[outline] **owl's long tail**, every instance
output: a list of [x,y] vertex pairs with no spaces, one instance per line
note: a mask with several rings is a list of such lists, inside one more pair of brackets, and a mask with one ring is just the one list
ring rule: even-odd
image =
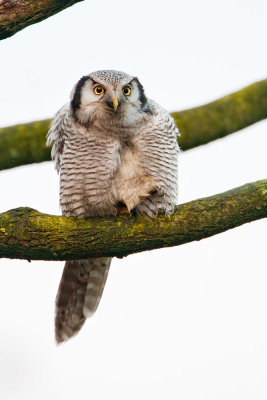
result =
[[63,273],[59,287],[56,300],[55,335],[58,344],[67,340],[78,333],[87,318],[93,315],[99,304],[103,292],[110,266],[111,258],[107,257],[93,258],[86,260],[82,260],[66,261]]

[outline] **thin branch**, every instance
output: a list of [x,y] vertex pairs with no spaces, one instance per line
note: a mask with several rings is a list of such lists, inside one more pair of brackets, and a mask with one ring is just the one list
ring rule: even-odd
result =
[[174,215],[169,218],[165,216],[159,216],[152,220],[144,217],[137,218],[128,216],[93,218],[84,220],[68,217],[48,215],[29,208],[19,208],[0,214],[0,257],[27,259],[58,260],[79,259],[100,256],[115,256],[120,257],[141,251],[179,245],[208,237],[252,221],[267,217],[267,180],[263,180],[244,185],[224,193],[183,204],[177,207]]
[[37,23],[83,0],[0,0],[0,40],[5,39],[11,36],[30,25]]
[[[181,134],[178,141],[182,149],[186,150],[209,142],[227,135],[261,120],[267,117],[267,79],[251,85],[211,103],[195,108],[183,111],[172,113],[180,130]],[[45,147],[46,135],[51,120],[46,120],[23,124],[0,129],[0,170],[2,170],[23,165],[50,160],[50,150]]]

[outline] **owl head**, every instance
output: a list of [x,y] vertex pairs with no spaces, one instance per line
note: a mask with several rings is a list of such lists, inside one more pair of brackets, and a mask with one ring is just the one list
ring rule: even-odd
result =
[[97,119],[105,120],[110,122],[116,120],[134,122],[140,113],[148,111],[147,99],[145,95],[143,87],[137,78],[122,72],[111,70],[101,70],[82,77],[74,87],[71,93],[71,107],[74,118],[80,123],[85,125]]

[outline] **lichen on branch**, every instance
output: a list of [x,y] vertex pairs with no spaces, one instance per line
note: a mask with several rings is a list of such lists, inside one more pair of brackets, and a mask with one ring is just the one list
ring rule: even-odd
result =
[[[187,110],[178,112],[172,113],[182,135],[177,139],[183,151],[192,148],[209,142],[227,135],[261,120],[267,117],[267,79],[255,83],[241,90],[221,98],[215,101],[205,105]],[[51,120],[46,120],[23,124],[0,129],[0,170],[6,169],[28,164],[50,160],[50,149],[45,148],[46,136]]]
[[114,256],[121,257],[133,253],[165,247],[175,246],[209,237],[216,234],[255,220],[267,217],[267,180],[261,180],[234,189],[221,194],[189,202],[178,206],[171,217],[161,216],[151,219],[144,217],[120,216],[116,218],[112,217],[103,217],[91,218],[84,220],[71,217],[48,215],[29,208],[19,208],[0,214],[0,257],[25,259],[48,260],[59,260],[78,259],[103,256]]

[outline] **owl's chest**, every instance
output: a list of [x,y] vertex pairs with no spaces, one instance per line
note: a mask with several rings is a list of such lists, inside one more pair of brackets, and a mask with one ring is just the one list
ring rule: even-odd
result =
[[70,138],[66,143],[63,158],[63,171],[66,162],[68,169],[76,169],[80,171],[81,174],[85,179],[88,174],[104,174],[110,177],[117,168],[120,158],[120,144],[118,140],[114,140],[113,138],[96,135],[90,134],[92,135],[82,135]]
[[123,181],[128,180],[134,177],[142,176],[144,173],[142,165],[142,158],[140,149],[138,145],[138,141],[133,139],[121,140],[120,137],[106,137],[89,135],[73,138],[66,143],[62,166],[61,174],[67,174],[76,172],[79,176],[79,182],[84,181],[88,181],[93,178],[98,180],[106,187],[109,182],[113,181],[117,184]]
[[120,154],[120,162],[114,176],[115,181],[119,184],[119,183],[129,179],[143,175],[144,171],[142,165],[141,155],[139,150],[137,146],[131,144],[130,146],[128,145],[122,147]]

